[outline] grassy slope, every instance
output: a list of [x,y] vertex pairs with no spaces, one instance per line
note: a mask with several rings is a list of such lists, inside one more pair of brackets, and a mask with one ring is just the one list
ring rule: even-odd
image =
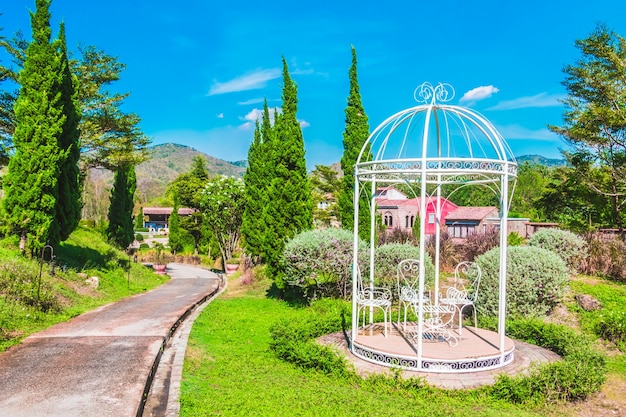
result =
[[269,350],[270,326],[281,317],[295,317],[300,311],[282,302],[265,297],[266,287],[262,286],[236,294],[237,286],[232,284],[228,293],[208,306],[195,323],[189,342],[183,375],[181,398],[181,416],[219,415],[224,416],[369,416],[497,416],[535,416],[556,415],[556,410],[531,410],[492,400],[477,392],[448,392],[439,390],[423,389],[410,392],[377,385],[373,382],[356,383],[347,379],[336,378],[313,371],[306,371],[278,359]]
[[[128,256],[107,244],[100,234],[93,230],[79,227],[55,252],[57,266],[55,276],[50,276],[50,265],[46,262],[40,267],[38,260],[30,260],[23,258],[9,241],[0,242],[0,352],[17,343],[28,335],[97,307],[153,288],[165,282],[167,278],[156,274],[151,270],[140,264],[130,263],[130,275],[128,270],[129,260]],[[41,269],[40,299],[48,309],[44,313],[36,304],[36,293]],[[85,283],[85,277],[98,276],[100,286],[95,290]]]

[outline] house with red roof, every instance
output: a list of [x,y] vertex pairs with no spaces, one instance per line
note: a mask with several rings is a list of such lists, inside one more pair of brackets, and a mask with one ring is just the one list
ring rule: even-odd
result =
[[[460,207],[443,197],[439,197],[439,203],[437,197],[428,197],[426,203],[426,218],[425,235],[432,235],[436,233],[437,206],[440,205],[442,232],[447,229],[451,237],[464,238],[474,233],[485,233],[488,227],[494,227],[494,220],[498,218],[498,209],[494,207]],[[375,197],[378,212],[388,231],[398,229],[408,232],[412,232],[415,222],[419,221],[420,197],[408,198],[404,193],[392,187],[377,190]]]
[[[143,210],[144,221],[143,223],[145,228],[157,230],[164,229],[168,230],[169,224],[169,218],[173,210],[173,207],[144,207]],[[179,216],[188,216],[194,212],[194,209],[188,208],[179,208],[178,211]]]

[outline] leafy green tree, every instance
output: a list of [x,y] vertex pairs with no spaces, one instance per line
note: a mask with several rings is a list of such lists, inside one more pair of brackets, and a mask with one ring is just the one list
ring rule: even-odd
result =
[[172,253],[180,252],[183,248],[183,242],[181,233],[180,222],[180,218],[178,213],[179,207],[179,200],[178,196],[175,191],[173,197],[174,202],[172,211],[169,217],[169,223],[168,244]]
[[24,67],[19,76],[21,88],[15,106],[15,131],[13,137],[15,152],[8,165],[8,171],[4,179],[5,196],[3,203],[7,232],[17,234],[20,238],[20,248],[29,249],[31,254],[38,253],[48,243],[55,245],[60,234],[56,218],[56,208],[58,192],[59,167],[66,157],[59,147],[59,137],[62,133],[65,120],[59,89],[59,78],[60,58],[55,45],[51,43],[50,13],[49,12],[50,0],[36,0],[36,12],[31,13],[31,21],[33,40],[26,50]]
[[75,229],[80,221],[82,205],[81,196],[82,191],[80,170],[78,166],[80,157],[80,133],[78,129],[80,118],[80,112],[76,98],[75,79],[72,74],[68,60],[65,33],[65,25],[61,23],[59,38],[61,65],[60,99],[63,110],[64,121],[59,139],[59,146],[62,152],[66,153],[66,157],[60,167],[58,183],[58,196],[56,210],[56,218],[60,233],[60,240],[66,240]]
[[108,240],[120,249],[126,249],[134,239],[134,225],[132,213],[134,205],[134,192],[136,188],[136,179],[134,166],[131,165],[118,168],[114,175],[114,184],[111,193],[109,210],[108,215],[109,224],[106,232]]
[[537,204],[538,201],[542,196],[550,178],[550,168],[544,165],[528,162],[524,162],[518,166],[517,180],[510,208],[509,216],[527,217],[534,221],[538,221],[542,219],[543,215]]
[[222,264],[225,265],[226,261],[231,257],[238,247],[239,240],[241,235],[241,226],[245,203],[244,185],[242,180],[221,176],[209,180],[202,192],[201,205],[204,216],[204,221],[213,234],[217,241],[222,259]]
[[202,195],[201,191],[205,186],[209,176],[206,166],[206,162],[201,156],[196,156],[193,160],[192,168],[189,172],[181,174],[169,185],[168,192],[176,195],[179,198],[180,206],[195,209],[190,215],[180,218],[180,227],[189,233],[194,238],[194,253],[198,254],[200,242],[205,235],[206,228],[203,225],[203,216],[201,208]]
[[[567,90],[568,96],[563,102],[566,108],[563,114],[563,127],[549,126],[551,130],[562,136],[574,149],[570,152],[564,152],[565,156],[575,169],[576,177],[597,194],[607,197],[612,211],[612,225],[616,226],[624,237],[624,205],[626,201],[626,65],[626,39],[600,24],[589,37],[575,42],[582,55],[574,65],[567,65],[564,70],[566,77],[562,83]],[[596,176],[598,166],[607,176]]]
[[267,227],[264,237],[264,253],[266,257],[269,275],[273,277],[278,288],[283,288],[284,284],[280,272],[280,264],[286,240],[303,231],[311,229],[312,225],[312,203],[310,185],[307,174],[304,147],[304,142],[300,125],[297,119],[297,86],[290,77],[286,61],[283,56],[283,72],[282,115],[277,118],[273,131],[273,136],[270,142],[271,146],[268,156],[273,172],[268,190],[268,202],[264,217]]
[[[348,99],[348,104],[345,110],[346,124],[343,136],[343,143],[344,151],[341,160],[341,167],[344,175],[343,179],[342,190],[338,198],[338,204],[342,228],[350,230],[354,228],[354,200],[355,166],[360,152],[369,137],[369,131],[368,118],[362,104],[357,75],[357,58],[356,49],[352,46],[352,64],[349,70],[350,88]],[[371,190],[364,187],[360,190],[359,201],[359,237],[369,241],[370,229],[370,208]]]

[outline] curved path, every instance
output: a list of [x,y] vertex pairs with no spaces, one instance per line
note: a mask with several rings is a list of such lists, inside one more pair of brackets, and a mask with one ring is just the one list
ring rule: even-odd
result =
[[[162,356],[172,356],[166,348],[175,330],[196,308],[219,291],[221,281],[215,273],[204,269],[178,264],[169,264],[167,272],[171,280],[158,288],[96,309],[28,337],[20,345],[0,354],[0,416],[22,417],[85,416],[141,416],[145,410],[142,398],[146,398]],[[156,389],[157,400],[151,408],[158,412],[159,390]],[[161,392],[161,400],[168,402],[167,392]]]

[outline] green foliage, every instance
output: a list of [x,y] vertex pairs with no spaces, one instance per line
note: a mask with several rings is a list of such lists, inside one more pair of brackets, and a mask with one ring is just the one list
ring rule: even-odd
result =
[[172,211],[170,215],[168,224],[169,228],[168,239],[168,245],[171,252],[175,254],[183,249],[183,245],[180,224],[180,218],[178,213],[179,205],[179,200],[175,191],[174,193],[174,202]]
[[241,233],[244,247],[247,254],[257,263],[264,258],[263,246],[266,226],[263,222],[263,213],[267,205],[267,194],[269,177],[266,173],[266,165],[271,138],[271,130],[269,110],[267,106],[267,100],[264,101],[263,130],[261,130],[257,121],[255,127],[254,138],[248,150],[248,166],[244,175],[245,191],[245,207],[242,219]]
[[[354,202],[355,168],[359,155],[369,136],[369,128],[368,119],[361,101],[360,90],[357,73],[357,58],[356,49],[352,46],[352,62],[349,71],[349,79],[350,83],[348,101],[345,111],[345,120],[346,124],[343,136],[343,144],[344,150],[341,160],[341,167],[344,174],[341,189],[338,198],[338,207],[340,220],[343,228],[349,230],[354,229]],[[358,220],[359,236],[363,239],[369,241],[370,237],[370,190],[362,188],[359,194],[359,216]],[[364,153],[363,160],[369,155],[369,147]]]
[[615,343],[619,346],[621,350],[625,350],[626,336],[626,311],[622,309],[620,310],[610,310],[606,312],[601,312],[598,316],[594,329],[596,334],[604,339]]
[[[338,173],[331,167],[323,165],[316,165],[316,167],[311,173],[310,178],[312,189],[313,211],[313,216],[316,227],[330,227],[337,223],[339,219],[338,205],[336,203],[336,199],[341,190],[342,180],[338,177]],[[329,207],[320,207],[317,205],[323,202],[327,202]]]
[[110,203],[108,217],[109,222],[106,233],[110,242],[121,249],[126,249],[134,239],[134,224],[132,214],[134,205],[133,198],[136,185],[134,166],[120,167],[115,173],[113,190],[111,192]]
[[599,391],[606,378],[605,373],[605,357],[590,347],[590,340],[572,329],[562,325],[550,324],[537,319],[507,321],[507,333],[511,337],[541,346],[551,350],[563,356],[563,360],[531,367],[528,374],[511,377],[507,375],[500,376],[495,384],[487,389],[492,396],[516,403],[540,403],[584,400]]
[[340,376],[345,375],[349,373],[346,359],[331,348],[315,342],[315,338],[329,333],[333,333],[341,330],[342,318],[347,315],[347,306],[339,301],[321,300],[314,303],[300,314],[295,317],[281,319],[270,328],[272,340],[269,347],[279,358],[295,364],[306,369],[315,369],[325,373]]
[[295,83],[290,77],[286,61],[283,56],[283,73],[282,114],[277,118],[272,133],[270,149],[265,166],[271,166],[271,180],[267,189],[267,205],[263,214],[263,221],[266,226],[264,237],[263,251],[269,271],[269,275],[274,277],[276,285],[281,290],[284,286],[280,267],[285,243],[290,238],[301,232],[312,228],[312,202],[310,186],[306,168],[304,142],[300,125],[297,119],[297,87]]
[[[530,246],[509,247],[507,251],[507,295],[506,304],[508,317],[540,317],[546,315],[558,304],[565,292],[568,281],[566,265],[558,255],[546,249]],[[499,248],[495,248],[475,258],[482,271],[482,278],[477,303],[477,307],[481,314],[489,316],[498,316],[499,288],[500,253]]]
[[62,22],[58,41],[60,52],[61,67],[60,74],[61,78],[60,82],[61,104],[63,111],[64,121],[59,139],[59,148],[66,155],[60,165],[58,184],[58,198],[56,204],[56,219],[59,229],[59,240],[66,240],[75,229],[80,221],[82,205],[81,196],[82,189],[81,176],[78,165],[80,157],[80,132],[78,128],[80,121],[80,109],[77,100],[77,92],[75,86],[77,81],[71,72],[70,64],[68,60],[65,33],[65,26]]
[[[353,254],[353,233],[343,229],[328,228],[308,231],[299,234],[286,243],[284,253],[284,280],[290,285],[302,287],[304,294],[307,298],[316,298],[320,296],[327,296],[345,298],[351,293]],[[359,244],[359,251],[364,251],[368,245],[360,239]]]
[[538,231],[529,238],[528,245],[543,248],[551,251],[557,254],[564,261],[571,272],[575,273],[583,260],[587,258],[587,245],[584,239],[571,232],[564,230],[551,228],[549,229],[543,229]]
[[204,216],[203,221],[211,231],[216,239],[224,262],[233,256],[233,254],[238,247],[241,223],[245,205],[243,180],[224,177],[217,177],[208,181],[202,192],[202,196],[201,205]]
[[521,236],[516,232],[510,232],[507,237],[507,242],[508,246],[521,246],[526,243],[526,239]]
[[3,200],[7,233],[19,235],[31,254],[36,254],[48,243],[55,245],[59,242],[60,236],[59,226],[56,220],[56,210],[58,195],[58,179],[61,165],[66,156],[59,146],[59,140],[63,128],[64,118],[59,85],[61,64],[56,45],[50,43],[51,35],[49,6],[51,1],[37,0],[35,13],[31,15],[32,36],[33,40],[26,49],[24,67],[19,76],[21,89],[15,104],[15,131],[13,137],[14,153],[9,162],[8,171],[3,180],[5,195]]
[[567,65],[564,69],[566,77],[563,83],[568,93],[568,98],[564,100],[563,127],[549,126],[551,130],[562,136],[568,143],[572,150],[565,153],[569,163],[574,167],[577,181],[589,188],[593,193],[606,198],[610,208],[610,224],[623,232],[624,214],[622,209],[626,200],[626,107],[615,103],[626,103],[626,70],[623,63],[626,59],[626,40],[603,25],[599,25],[587,38],[575,42],[576,47],[581,51],[581,57],[572,65]]

